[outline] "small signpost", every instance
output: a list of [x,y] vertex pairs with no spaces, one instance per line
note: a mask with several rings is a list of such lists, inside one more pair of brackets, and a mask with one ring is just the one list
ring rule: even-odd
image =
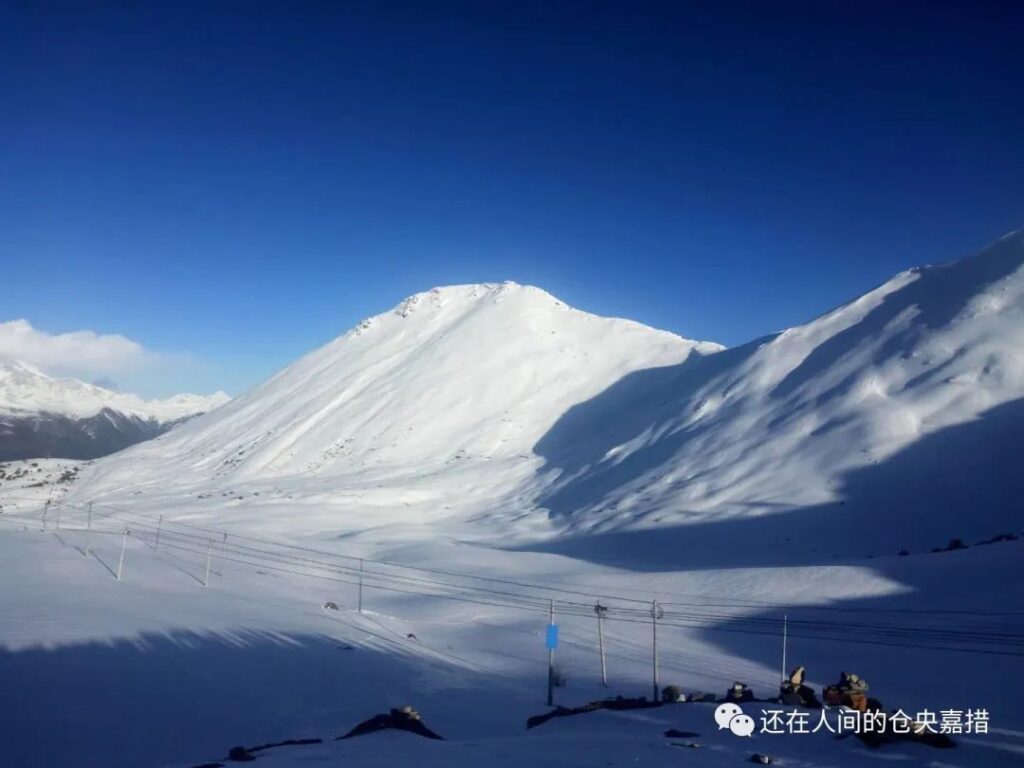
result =
[[547,702],[548,706],[554,706],[554,702],[553,691],[555,678],[554,667],[554,652],[558,645],[558,626],[554,622],[554,615],[553,600],[550,601],[549,622],[546,634],[546,646],[548,650],[549,658]]

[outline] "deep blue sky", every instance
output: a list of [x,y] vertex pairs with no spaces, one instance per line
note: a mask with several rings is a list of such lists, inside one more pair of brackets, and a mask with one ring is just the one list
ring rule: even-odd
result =
[[0,13],[0,321],[23,317],[49,333],[83,329],[124,334],[157,351],[190,353],[191,361],[157,371],[121,374],[148,394],[222,387],[234,393],[407,295],[440,284],[511,280],[539,285],[581,309],[632,318],[688,336],[734,344],[805,320],[913,265],[958,258],[1024,222],[1024,4],[975,2],[571,4],[517,3],[6,2]]

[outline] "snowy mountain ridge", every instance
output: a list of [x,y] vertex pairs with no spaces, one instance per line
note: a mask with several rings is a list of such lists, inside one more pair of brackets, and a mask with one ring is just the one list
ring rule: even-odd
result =
[[75,379],[51,377],[34,366],[18,361],[0,361],[0,461],[50,457],[89,459],[110,454],[133,444],[150,439],[199,414],[212,410],[230,399],[222,391],[209,396],[179,395],[163,400],[145,400],[133,394],[123,393]]
[[120,392],[76,379],[52,377],[35,366],[20,361],[0,360],[0,413],[14,414],[39,413],[52,413],[79,418],[92,416],[107,408],[129,415],[166,422],[211,410],[231,399],[222,391],[207,396],[182,394],[165,399],[145,400],[133,394]]
[[[979,419],[988,410],[1024,396],[1024,235],[1017,231],[974,256],[950,264],[908,270],[856,299],[805,324],[733,349],[685,339],[635,323],[581,313],[540,289],[511,283],[453,286],[417,294],[312,352],[214,413],[97,466],[80,492],[104,494],[159,485],[168,498],[225,489],[273,487],[322,502],[320,516],[303,518],[300,525],[350,531],[371,524],[423,524],[443,518],[516,520],[523,531],[643,529],[736,519],[841,502],[849,474],[869,469],[932,434]],[[947,514],[935,516],[933,536],[944,535]],[[251,513],[267,524],[274,511],[253,509]],[[166,477],[184,478],[168,487]]]

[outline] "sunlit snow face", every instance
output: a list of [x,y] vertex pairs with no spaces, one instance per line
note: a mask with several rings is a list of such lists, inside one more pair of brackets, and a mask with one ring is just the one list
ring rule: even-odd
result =
[[731,720],[738,715],[742,715],[742,710],[736,703],[723,703],[716,708],[715,715],[715,720],[718,725],[720,730],[728,728]]

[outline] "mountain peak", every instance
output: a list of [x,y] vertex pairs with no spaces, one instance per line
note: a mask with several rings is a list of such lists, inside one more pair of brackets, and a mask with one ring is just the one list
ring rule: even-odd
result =
[[402,317],[407,317],[421,307],[436,309],[440,309],[450,304],[459,304],[467,306],[489,300],[500,300],[503,296],[518,295],[538,300],[562,304],[557,298],[537,287],[519,284],[511,280],[497,283],[460,284],[436,287],[409,296],[391,311]]

